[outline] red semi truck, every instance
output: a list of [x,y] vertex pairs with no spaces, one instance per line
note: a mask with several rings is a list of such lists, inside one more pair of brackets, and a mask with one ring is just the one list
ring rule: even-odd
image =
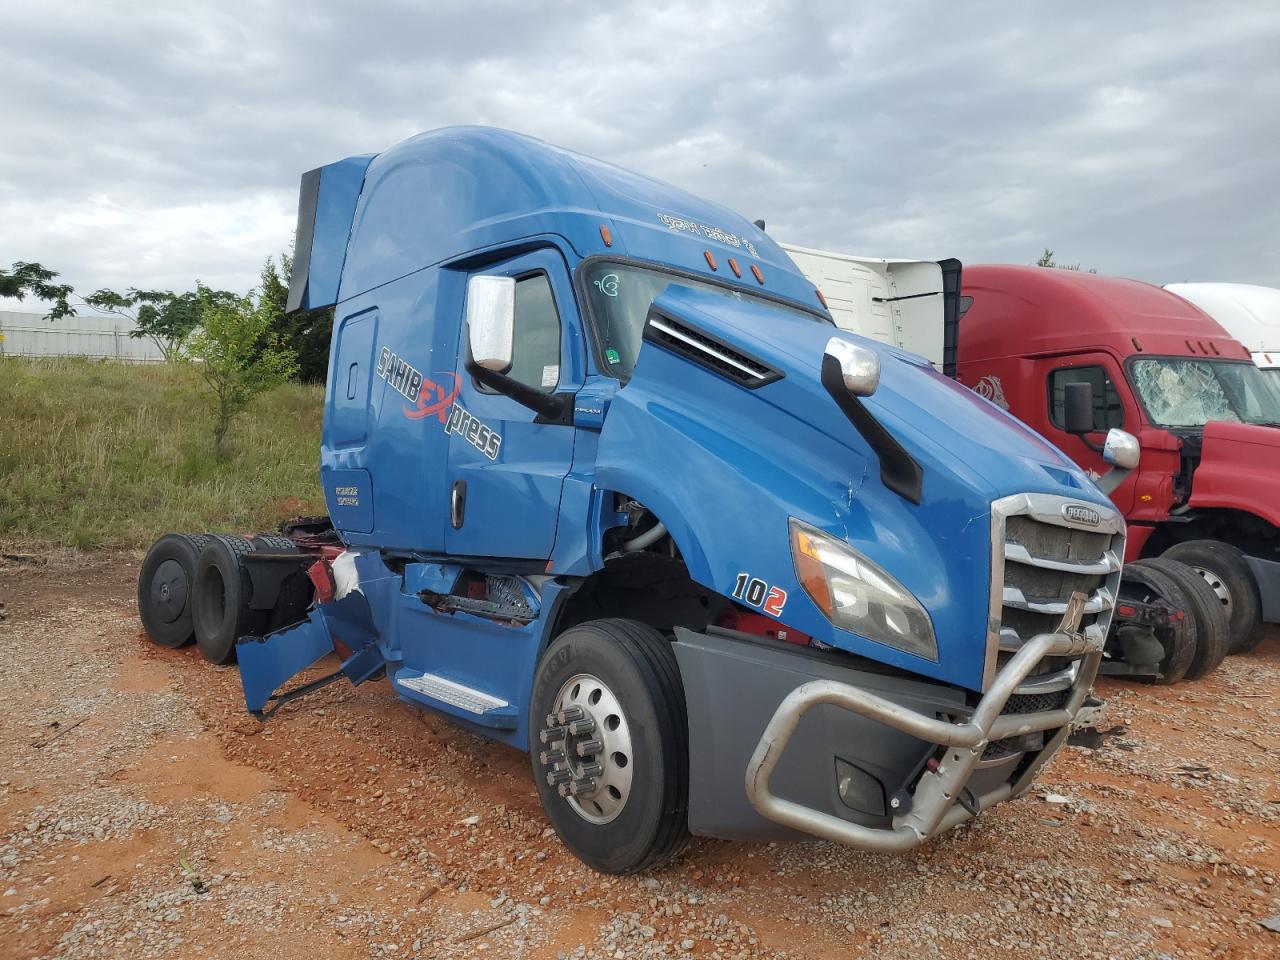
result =
[[[1204,578],[1222,611],[1227,643],[1232,653],[1251,651],[1261,640],[1266,624],[1280,619],[1280,387],[1252,364],[1249,350],[1188,300],[1150,284],[1066,270],[1000,265],[958,266],[957,261],[886,261],[783,245],[832,303],[832,313],[842,327],[923,351],[936,366],[1036,429],[1092,473],[1124,513],[1129,526],[1126,567],[1106,672],[1149,676],[1150,659],[1139,650],[1143,624],[1154,627],[1166,650],[1158,672],[1166,681],[1180,675],[1172,649],[1181,613],[1194,614],[1207,595],[1186,589],[1184,563]],[[1136,469],[1119,472],[1103,461],[1102,450],[1110,430],[1130,434],[1140,450]],[[1200,657],[1188,678],[1207,672],[1211,658]],[[1200,622],[1201,645],[1213,629]]]
[[[1169,291],[1141,282],[1056,269],[982,264],[964,269],[955,376],[963,383],[1017,415],[1096,475],[1108,469],[1100,456],[1102,434],[1114,427],[1135,435],[1141,448],[1140,464],[1109,494],[1129,523],[1126,560],[1167,555],[1190,565],[1210,584],[1229,617],[1232,653],[1252,650],[1262,638],[1265,624],[1280,620],[1280,389],[1252,363],[1249,351],[1195,305]],[[1067,422],[1067,396],[1072,384],[1085,384],[1092,408],[1090,430],[1076,433]]]

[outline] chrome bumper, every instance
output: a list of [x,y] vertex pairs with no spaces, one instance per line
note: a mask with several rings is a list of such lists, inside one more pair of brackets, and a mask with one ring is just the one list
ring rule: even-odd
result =
[[[809,681],[796,688],[782,701],[762,734],[746,770],[746,792],[751,805],[761,816],[796,830],[863,849],[887,852],[903,852],[973,816],[971,812],[956,802],[989,743],[1022,734],[1051,730],[1058,731],[1016,779],[972,800],[977,812],[1026,791],[1038,769],[1055,754],[1067,737],[1070,724],[1091,689],[1101,657],[1101,639],[1072,632],[1042,633],[1028,640],[997,674],[967,722],[953,723],[925,715],[848,684],[826,680]],[[770,791],[769,780],[803,714],[820,704],[831,704],[898,729],[923,741],[949,747],[935,770],[926,769],[917,781],[910,811],[894,817],[891,828],[866,827],[782,798]],[[1056,710],[1001,716],[1001,712],[1037,664],[1046,656],[1080,656],[1065,707]],[[1070,622],[1078,624],[1080,614],[1073,609]],[[1074,608],[1084,599],[1078,594]]]

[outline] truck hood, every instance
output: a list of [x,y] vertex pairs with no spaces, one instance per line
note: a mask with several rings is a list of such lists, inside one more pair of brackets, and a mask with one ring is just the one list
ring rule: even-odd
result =
[[1223,421],[1211,421],[1204,426],[1200,461],[1193,475],[1189,506],[1198,509],[1234,509],[1259,516],[1273,526],[1280,526],[1280,487],[1276,484],[1280,473],[1280,428]]
[[881,360],[880,388],[862,403],[919,459],[923,455],[938,461],[937,470],[957,474],[969,486],[990,500],[1012,493],[1033,491],[1096,498],[1095,486],[1070,458],[1006,411],[936,371],[924,357],[840,330],[815,318],[811,323],[753,301],[734,302],[708,293],[679,289],[656,300],[657,310],[683,317],[700,329],[783,371],[783,379],[756,392],[771,405],[811,424],[836,442],[873,461],[874,456],[820,384],[821,367],[826,345],[833,336],[876,350]]
[[[679,289],[655,300],[653,316],[679,319],[696,343],[701,337],[776,375],[753,390],[716,371],[715,363],[647,341],[630,382],[614,396],[600,436],[596,473],[602,486],[627,493],[648,505],[669,528],[695,581],[730,596],[743,573],[782,590],[787,598],[776,617],[788,626],[847,651],[973,689],[981,689],[991,597],[991,503],[1000,496],[1028,492],[1071,497],[1112,513],[1110,502],[1065,456],[1003,411],[937,373],[921,358],[840,331],[826,323],[762,303]],[[933,623],[939,649],[936,662],[835,628],[806,595],[792,564],[788,522],[793,517],[845,540],[898,580],[922,602]],[[836,336],[876,349],[882,364],[881,386],[864,404],[920,464],[924,472],[921,503],[912,503],[882,485],[876,455],[819,382],[826,342]]]

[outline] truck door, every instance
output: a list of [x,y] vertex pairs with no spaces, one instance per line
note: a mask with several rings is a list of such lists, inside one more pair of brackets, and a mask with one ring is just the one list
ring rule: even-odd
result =
[[[1043,425],[1033,424],[1052,442],[1097,479],[1112,467],[1103,460],[1100,452],[1107,430],[1119,427],[1137,435],[1139,428],[1139,417],[1127,384],[1114,358],[1104,352],[1043,359],[1040,363],[1047,389],[1047,408]],[[1092,386],[1094,403],[1094,431],[1082,438],[1064,431],[1064,389],[1068,383],[1085,382]],[[1110,496],[1122,513],[1131,511],[1139,471],[1134,471]]]
[[[446,552],[463,556],[543,559],[550,557],[555,539],[562,485],[572,461],[575,431],[571,425],[538,423],[538,414],[512,399],[480,385],[465,369],[467,337],[462,331],[456,368],[461,390],[446,419],[450,507],[445,530]],[[569,326],[579,323],[566,263],[556,250],[544,249],[479,269],[475,272],[516,278],[513,362],[509,375],[527,385],[550,393],[574,391],[578,386],[567,372],[576,367],[568,355],[569,345],[580,341],[567,335]]]

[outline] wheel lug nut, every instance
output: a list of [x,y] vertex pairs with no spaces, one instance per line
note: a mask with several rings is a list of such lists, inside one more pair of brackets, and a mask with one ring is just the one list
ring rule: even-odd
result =
[[568,784],[570,793],[574,796],[577,796],[589,792],[595,788],[595,780],[591,778],[582,778],[574,780]]
[[539,756],[540,762],[544,765],[553,765],[565,761],[566,757],[565,751],[561,749],[543,750]]
[[577,778],[599,777],[603,772],[603,767],[599,762],[581,763],[577,769]]
[[560,710],[555,716],[555,722],[562,724],[568,724],[581,719],[585,716],[585,711],[580,705],[570,705]]
[[604,746],[601,740],[597,739],[589,739],[591,740],[579,741],[576,745],[576,753],[581,758],[585,758],[593,756],[601,752]]
[[549,786],[556,786],[568,783],[573,777],[572,772],[567,769],[559,769],[550,771],[545,775]]
[[589,717],[570,722],[567,727],[569,733],[574,736],[591,735],[595,729],[595,721]]
[[547,745],[564,739],[566,732],[565,726],[550,726],[540,731],[540,739],[543,744]]

